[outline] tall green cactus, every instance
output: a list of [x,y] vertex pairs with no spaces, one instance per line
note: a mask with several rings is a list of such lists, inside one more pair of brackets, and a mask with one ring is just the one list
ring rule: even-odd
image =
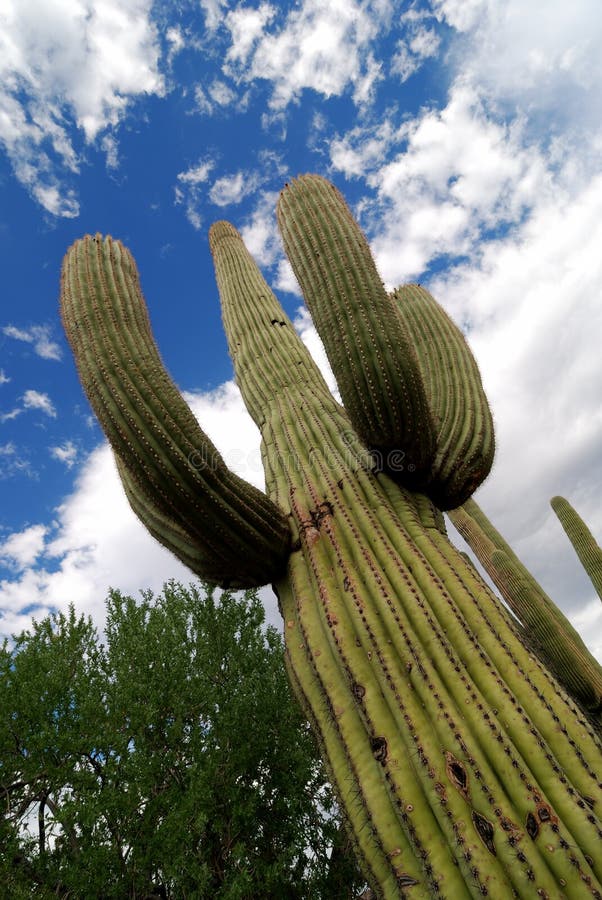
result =
[[592,655],[575,629],[525,566],[472,497],[462,507],[449,512],[450,519],[471,548],[498,589],[501,595],[523,626],[530,647],[541,656],[568,692],[584,709],[597,729],[602,733],[602,667]]
[[[205,459],[209,440],[184,417],[153,345],[132,260],[118,242],[86,238],[69,249],[63,269],[63,316],[85,389],[113,444],[130,503],[156,536],[202,575],[235,583],[273,581],[282,614],[291,682],[315,730],[361,863],[378,898],[602,897],[602,751],[593,730],[548,671],[526,648],[511,616],[447,538],[439,510],[417,486],[437,497],[446,456],[449,474],[469,443],[459,436],[442,452],[442,432],[409,331],[382,287],[366,242],[338,193],[322,179],[305,175],[283,190],[278,218],[288,252],[320,328],[347,409],[336,403],[314,363],[233,227],[224,221],[211,227],[210,240],[230,350],[245,403],[261,431],[267,496],[262,504],[251,487],[231,479],[220,461],[215,473],[195,464],[196,454]],[[460,410],[462,390],[474,391],[474,361],[462,365],[471,385],[454,373],[454,400]],[[461,489],[487,466],[473,463]],[[468,416],[470,430],[483,423],[482,413]],[[490,451],[486,440],[479,451],[486,462]]]
[[557,495],[550,501],[551,505],[576,552],[598,595],[602,600],[602,549],[598,544],[595,538],[583,520],[566,499]]

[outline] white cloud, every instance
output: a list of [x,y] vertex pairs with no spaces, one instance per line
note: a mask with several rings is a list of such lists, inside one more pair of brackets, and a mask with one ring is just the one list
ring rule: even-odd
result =
[[42,525],[33,525],[20,532],[9,535],[0,545],[0,559],[19,570],[32,566],[44,549],[44,540],[47,529]]
[[341,137],[336,137],[331,141],[329,150],[332,165],[334,169],[340,171],[347,177],[364,177],[383,165],[391,148],[398,140],[395,127],[390,119],[386,119],[379,124],[370,127],[356,126]]
[[68,469],[72,468],[77,458],[78,452],[76,445],[72,441],[68,440],[61,445],[50,447],[49,450],[51,457],[65,464]]
[[184,172],[179,173],[177,177],[179,181],[185,184],[190,184],[195,185],[206,182],[214,166],[214,161],[210,159],[201,160],[196,166],[193,166]]
[[117,169],[119,166],[119,162],[118,143],[114,135],[110,134],[104,134],[99,144],[106,155],[106,161],[107,169]]
[[420,17],[407,15],[402,18],[406,26],[407,35],[397,43],[395,55],[391,61],[390,70],[393,74],[399,75],[402,83],[421,68],[424,61],[437,55],[440,45],[440,38],[434,28],[426,26]]
[[6,375],[3,369],[0,369],[0,385],[2,385],[10,382],[10,377],[6,376]]
[[550,194],[550,175],[545,159],[536,147],[524,146],[520,122],[509,126],[491,119],[485,104],[473,88],[463,82],[453,86],[446,108],[427,110],[394,130],[390,124],[373,134],[371,129],[358,128],[333,142],[331,161],[348,175],[356,175],[363,165],[367,182],[377,193],[377,201],[366,209],[366,215],[374,233],[373,246],[384,279],[391,285],[419,276],[436,256],[476,254],[481,240],[502,227],[520,223],[532,205]]
[[456,66],[463,74],[504,104],[512,115],[517,107],[528,112],[535,128],[539,130],[580,122],[598,129],[602,110],[602,18],[597,0],[577,0],[570,4],[557,0],[530,0],[529,4],[516,0],[440,0],[436,5],[438,14],[464,34],[453,50]]
[[279,27],[275,24],[276,7],[262,2],[258,8],[238,7],[227,14],[225,23],[231,34],[232,44],[227,54],[225,72],[242,80],[266,79],[274,83],[270,106],[279,111],[297,99],[303,90],[312,89],[326,97],[341,95],[347,88],[351,88],[356,103],[360,105],[367,102],[380,75],[380,67],[371,54],[370,45],[391,12],[388,3],[365,4],[352,0],[332,0],[327,5],[320,0],[305,0],[300,6],[289,12],[283,25]]
[[31,389],[24,393],[22,400],[24,409],[37,409],[41,411],[49,417],[56,417],[56,411],[48,394]]
[[77,197],[65,179],[79,171],[79,155],[75,148],[72,123],[81,129],[87,142],[92,142],[105,127],[117,125],[132,99],[138,95],[163,92],[163,82],[158,70],[159,52],[156,33],[150,18],[151,0],[47,0],[43,4],[18,0],[4,0],[0,14],[0,141],[9,156],[16,176],[42,206],[53,215],[71,217],[79,213]]
[[186,41],[181,29],[176,26],[172,26],[167,29],[165,35],[167,41],[170,47],[169,52],[170,63],[176,55],[183,50],[186,44]]
[[2,332],[5,336],[28,343],[33,344],[34,352],[39,356],[46,359],[59,361],[62,357],[62,352],[59,344],[50,339],[50,326],[39,326],[35,325],[25,329],[11,325],[3,326]]
[[0,446],[0,479],[10,478],[16,475],[26,475],[30,477],[35,477],[29,461],[26,457],[12,441],[10,441]]
[[179,184],[175,189],[175,203],[184,205],[187,218],[194,228],[198,231],[202,226],[202,218],[200,213],[201,197],[201,186],[206,184],[215,165],[214,159],[207,158],[199,160],[197,164],[182,172],[178,173],[177,177]]
[[17,418],[22,412],[22,408],[18,407],[13,409],[9,412],[0,414],[0,422],[4,423],[4,422],[13,420]]
[[238,204],[247,196],[255,192],[258,182],[257,176],[253,173],[240,170],[230,175],[223,176],[216,180],[209,191],[209,198],[214,205],[223,206]]
[[219,106],[225,107],[231,104],[235,101],[237,96],[234,90],[221,79],[215,79],[209,86],[207,90],[211,99]]
[[259,266],[270,267],[283,255],[282,242],[277,228],[275,212],[278,196],[278,192],[269,191],[262,194],[259,198],[250,219],[240,230],[245,245]]
[[200,0],[200,4],[205,13],[205,22],[206,26],[209,31],[214,31],[221,25],[223,20],[224,10],[228,5],[228,0]]

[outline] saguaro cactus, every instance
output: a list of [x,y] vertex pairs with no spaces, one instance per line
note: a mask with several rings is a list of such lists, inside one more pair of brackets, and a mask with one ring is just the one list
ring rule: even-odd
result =
[[551,505],[576,552],[598,595],[602,600],[602,549],[582,518],[565,498],[557,496],[550,501]]
[[[220,464],[216,475],[199,465],[209,440],[178,411],[182,425],[172,427],[173,384],[159,366],[132,260],[117,241],[86,238],[68,250],[62,274],[63,316],[85,389],[115,448],[125,486],[134,508],[159,539],[185,560],[232,583],[273,581],[283,615],[289,677],[318,737],[360,861],[377,896],[385,898],[544,897],[602,897],[602,750],[592,729],[546,668],[527,650],[510,615],[445,536],[440,513],[426,494],[463,493],[486,472],[492,444],[474,434],[485,420],[483,411],[461,414],[463,390],[475,391],[476,367],[465,344],[456,342],[470,386],[455,372],[452,386],[455,414],[472,438],[442,427],[424,376],[426,354],[415,353],[410,328],[383,289],[366,243],[339,194],[324,179],[305,175],[283,190],[278,217],[288,251],[319,325],[347,410],[336,401],[233,226],[222,221],[211,228],[210,241],[231,355],[246,405],[261,431],[267,496],[263,505],[249,486],[232,480]],[[455,483],[452,470],[463,463],[470,445],[472,462]],[[444,364],[435,377],[444,383]]]
[[469,545],[498,589],[501,595],[523,626],[526,639],[531,647],[550,667],[567,691],[584,709],[599,732],[602,733],[602,668],[586,647],[578,633],[529,571],[472,497],[461,507],[449,513],[452,522]]

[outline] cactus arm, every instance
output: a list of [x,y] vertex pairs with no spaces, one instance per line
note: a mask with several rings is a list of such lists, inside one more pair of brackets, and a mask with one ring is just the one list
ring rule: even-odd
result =
[[[383,897],[448,897],[536,895],[536,889],[551,896],[570,867],[565,847],[580,842],[575,864],[592,886],[596,882],[584,853],[591,853],[602,835],[598,821],[590,822],[570,792],[586,791],[602,804],[602,788],[592,776],[592,760],[599,759],[599,749],[585,722],[576,723],[574,711],[508,627],[506,616],[499,612],[499,629],[493,629],[488,595],[466,599],[467,566],[457,553],[449,565],[432,538],[446,543],[431,509],[418,510],[413,497],[367,465],[344,412],[310,375],[311,366],[299,341],[233,229],[219,227],[211,238],[229,345],[244,398],[262,431],[268,495],[292,515],[294,543],[286,573],[275,585],[284,620],[288,667],[329,759],[329,767],[366,870]],[[564,810],[562,822],[542,840],[527,839],[526,824],[547,807]],[[571,738],[557,735],[560,716],[570,717],[579,734],[582,762],[571,770],[571,783],[562,775],[560,759],[575,763]],[[518,703],[504,679],[521,688]],[[573,895],[592,896],[584,882]],[[285,322],[273,338],[272,319]],[[549,737],[555,753],[540,753]],[[270,389],[260,390],[264,378]]]
[[451,520],[478,558],[507,603],[524,627],[534,652],[539,653],[572,697],[591,715],[598,729],[602,724],[602,669],[568,620],[543,590],[472,498],[461,508],[449,513]]
[[133,511],[152,536],[200,578],[211,583],[221,583],[225,587],[225,576],[221,568],[215,571],[210,568],[211,561],[207,554],[199,546],[198,542],[191,540],[185,529],[174,519],[168,515],[154,502],[153,497],[144,490],[144,485],[137,480],[136,475],[129,470],[118,454],[114,452],[114,457],[118,473],[128,501]]
[[427,399],[437,430],[437,451],[433,464],[428,493],[440,509],[455,508],[468,499],[490,472],[494,455],[494,434],[492,417],[476,361],[461,331],[427,290],[416,284],[408,284],[396,289],[390,297],[411,339],[425,386]]
[[551,501],[551,505],[591,581],[598,595],[602,600],[602,549],[583,520],[566,499],[557,495]]
[[[288,555],[290,540],[288,522],[283,512],[261,492],[229,471],[217,450],[200,427],[165,370],[153,340],[133,258],[119,242],[89,236],[71,246],[64,260],[61,289],[61,309],[64,326],[75,356],[83,386],[112,446],[129,472],[134,472],[143,490],[137,494],[138,513],[142,511],[143,497],[150,498],[156,531],[161,528],[157,514],[180,528],[194,547],[189,554],[199,560],[195,571],[209,580],[229,586],[254,586],[266,583],[282,571]],[[173,542],[173,532],[162,543]]]
[[320,176],[307,175],[294,180],[281,193],[278,206],[278,220],[286,250],[334,372],[346,410],[356,431],[364,442],[382,455],[385,468],[390,453],[394,453],[394,464],[403,453],[403,469],[399,476],[413,483],[427,482],[435,449],[434,428],[414,352],[403,326],[392,307],[377,271],[367,242],[338,191]]
[[234,366],[236,378],[248,411],[260,429],[276,398],[291,393],[297,396],[310,392],[326,398],[331,398],[329,389],[316,364],[295,331],[294,327],[255,264],[236,229],[229,222],[215,222],[210,228],[209,239],[221,301],[223,321]]

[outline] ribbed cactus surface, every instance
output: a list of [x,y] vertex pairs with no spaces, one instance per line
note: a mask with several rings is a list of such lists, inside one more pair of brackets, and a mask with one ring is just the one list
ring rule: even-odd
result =
[[440,509],[453,509],[468,499],[489,473],[493,462],[495,446],[493,420],[476,361],[461,331],[428,291],[418,284],[409,284],[396,289],[392,295],[393,304],[410,337],[426,392],[427,403],[434,423],[436,439],[436,453],[431,465],[431,474],[427,491]]
[[129,251],[118,241],[96,235],[76,242],[67,254],[62,272],[61,303],[63,323],[76,359],[81,381],[119,461],[118,467],[130,502],[149,530],[198,575],[223,586],[250,586],[264,584],[285,569],[290,537],[287,518],[266,496],[228,470],[219,452],[202,430],[163,365],[153,338],[135,263]]
[[586,710],[602,733],[602,668],[589,651],[578,633],[529,571],[472,497],[465,505],[449,514],[452,522],[469,545],[498,589],[501,595],[524,627],[529,645],[541,656],[554,672],[565,688]]
[[551,505],[576,552],[598,595],[602,600],[602,549],[586,524],[581,517],[565,498],[557,496],[551,499]]
[[[282,614],[290,679],[317,735],[362,867],[378,898],[602,898],[602,810],[601,748],[591,727],[540,661],[527,649],[512,617],[446,537],[441,512],[431,500],[382,472],[375,438],[384,435],[409,455],[418,437],[407,432],[407,415],[427,416],[420,478],[431,484],[437,442],[423,377],[405,338],[397,345],[382,335],[387,298],[348,211],[343,214],[340,197],[321,179],[307,175],[282,192],[280,223],[297,272],[306,271],[315,315],[326,320],[324,335],[342,328],[336,366],[358,374],[347,375],[351,400],[341,386],[345,409],[335,401],[299,337],[232,226],[221,222],[211,227],[210,240],[230,350],[245,403],[261,431],[267,498],[276,522],[273,557],[278,561],[286,545],[287,568],[272,577]],[[118,455],[132,503],[167,543],[179,544],[178,498],[167,508],[155,498],[155,486],[136,474],[136,465],[146,463],[143,449],[127,456],[119,440],[125,426],[116,424]],[[127,352],[112,344],[124,382],[140,377],[132,341]],[[97,389],[92,372],[84,371],[92,392],[107,390],[119,398],[125,389],[116,376]],[[88,307],[90,287],[69,285],[69,305]],[[120,319],[118,291],[109,302],[109,318]],[[399,391],[406,396],[394,411],[386,407]],[[409,401],[413,383],[422,384],[422,395]],[[348,302],[343,312],[328,313],[328,305]],[[100,339],[92,327],[82,347]],[[280,540],[280,523],[288,525],[287,541]],[[88,352],[73,341],[76,354]]]

